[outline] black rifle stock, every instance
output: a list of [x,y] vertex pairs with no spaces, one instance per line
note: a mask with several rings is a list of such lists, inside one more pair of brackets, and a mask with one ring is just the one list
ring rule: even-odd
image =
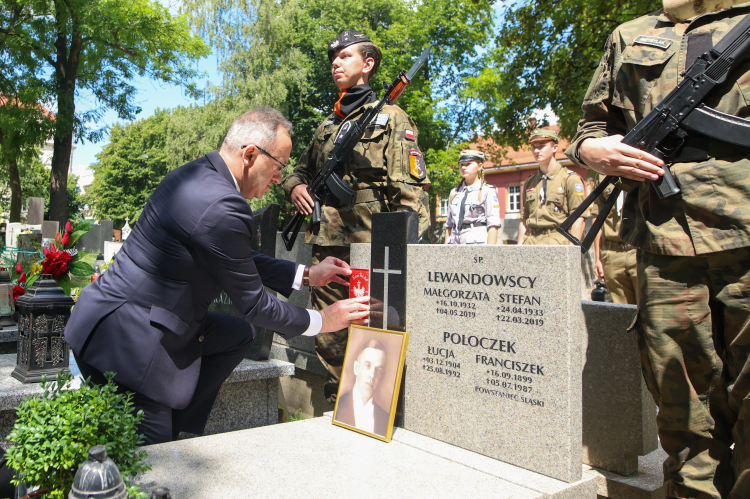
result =
[[[307,189],[314,202],[312,217],[313,230],[317,231],[321,217],[321,203],[329,193],[335,195],[342,206],[349,207],[353,205],[355,193],[339,176],[336,172],[337,168],[344,163],[364,134],[368,125],[376,118],[384,106],[394,104],[412,80],[414,75],[421,67],[427,59],[431,48],[431,44],[423,52],[420,57],[408,72],[401,71],[391,84],[385,86],[385,96],[373,106],[366,108],[361,117],[356,121],[345,121],[339,130],[342,136],[337,139],[337,143],[321,169],[317,171]],[[298,211],[282,232],[282,239],[287,250],[291,251],[306,216]],[[349,122],[349,128],[342,133],[341,129]]]
[[[713,49],[703,54],[685,71],[683,80],[647,115],[624,137],[621,142],[649,153],[665,162],[664,175],[652,183],[660,198],[664,199],[681,193],[668,167],[669,159],[675,157],[690,137],[690,131],[721,141],[750,148],[750,121],[722,113],[705,106],[703,102],[711,91],[726,80],[730,72],[750,55],[750,14],[746,16],[719,41]],[[603,224],[620,192],[618,188],[613,191],[582,243],[569,233],[570,227],[606,188],[610,184],[618,181],[617,176],[607,176],[600,184],[565,221],[556,229],[573,243],[580,246],[583,254],[587,252]]]

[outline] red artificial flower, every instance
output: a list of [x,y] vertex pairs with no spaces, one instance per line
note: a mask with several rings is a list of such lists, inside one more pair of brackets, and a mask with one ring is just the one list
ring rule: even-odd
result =
[[13,295],[14,303],[20,296],[25,295],[26,291],[23,287],[19,285],[15,285],[13,288]]
[[61,243],[65,246],[67,246],[69,243],[70,242],[69,235],[70,234],[66,233],[62,236]]
[[19,283],[23,283],[26,282],[27,278],[27,275],[24,271],[19,278],[18,281]]
[[68,221],[65,226],[65,229],[66,233],[71,233],[72,231],[72,226],[71,222]]
[[16,273],[19,273],[23,272],[22,264],[19,262],[16,267]]
[[[43,253],[45,257],[50,253],[48,248],[46,247],[43,248]],[[18,272],[18,267],[17,270]],[[19,265],[20,267],[20,264]]]
[[50,243],[50,251],[52,252],[56,252],[57,250],[57,249],[54,243]]
[[55,238],[56,242],[60,243],[60,234],[61,233],[57,232]]
[[46,254],[46,258],[42,261],[43,273],[45,274],[49,274],[56,278],[64,274],[67,270],[69,262],[72,258],[67,252],[54,250],[54,245],[51,245],[53,249]]

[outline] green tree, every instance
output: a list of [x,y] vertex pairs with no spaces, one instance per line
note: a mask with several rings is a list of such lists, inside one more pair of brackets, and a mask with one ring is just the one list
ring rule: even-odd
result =
[[[173,16],[158,2],[147,0],[131,0],[124,2],[77,0],[5,0],[0,7],[0,34],[3,45],[3,67],[16,67],[16,73],[26,78],[27,87],[45,89],[39,94],[51,96],[56,106],[54,145],[50,181],[50,217],[64,222],[67,214],[67,179],[73,138],[100,140],[104,130],[90,128],[107,108],[114,109],[122,119],[132,119],[141,110],[134,101],[136,89],[128,82],[136,75],[172,82],[186,83],[196,74],[189,62],[209,52],[201,40],[190,35],[188,23],[184,16]],[[101,107],[87,112],[76,112],[75,101],[81,90],[90,93]],[[193,85],[186,85],[189,91],[195,92]]]
[[526,143],[530,130],[537,126],[548,124],[546,115],[539,119],[538,112],[549,108],[558,116],[562,135],[568,138],[575,134],[585,92],[601,57],[606,39],[619,24],[661,8],[662,0],[564,0],[553,2],[546,0],[524,0],[517,2],[506,2],[494,47],[483,58],[481,74],[473,78],[467,91],[481,103],[481,126],[487,136],[492,136],[498,144],[516,147]]
[[94,214],[96,218],[113,220],[116,228],[124,225],[126,216],[135,221],[159,182],[168,172],[168,154],[165,150],[166,134],[166,124],[170,118],[169,112],[158,110],[154,116],[126,125],[114,125],[110,131],[110,143],[97,155],[98,161],[90,166],[94,173],[94,179],[86,197],[94,208]]

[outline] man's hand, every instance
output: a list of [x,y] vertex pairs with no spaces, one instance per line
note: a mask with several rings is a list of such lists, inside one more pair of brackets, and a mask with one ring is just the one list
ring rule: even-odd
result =
[[622,177],[638,181],[651,180],[657,180],[659,176],[663,175],[663,170],[659,167],[664,166],[664,162],[652,155],[631,146],[621,143],[623,135],[614,135],[607,137],[585,139],[579,146],[579,157],[587,165],[594,170],[602,174]]
[[600,279],[604,280],[604,277],[603,264],[601,259],[596,259],[595,266],[594,268],[596,276]]
[[341,300],[321,310],[320,313],[322,317],[323,324],[320,332],[324,333],[337,331],[346,328],[352,323],[365,323],[368,316],[370,308],[369,303],[369,296],[360,297]]
[[292,189],[291,196],[291,200],[299,212],[305,215],[308,215],[312,213],[314,206],[314,202],[307,190],[307,184],[299,184]]
[[310,286],[325,286],[332,281],[349,287],[349,282],[343,279],[340,275],[349,276],[352,272],[350,266],[344,261],[334,257],[329,256],[320,263],[310,267],[309,274]]

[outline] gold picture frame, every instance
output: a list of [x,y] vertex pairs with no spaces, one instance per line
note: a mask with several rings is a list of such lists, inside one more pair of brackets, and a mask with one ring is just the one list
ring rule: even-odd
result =
[[[349,336],[332,423],[386,442],[391,441],[398,397],[403,373],[409,334],[405,332],[351,325],[349,329]],[[370,396],[365,404],[364,399]]]

